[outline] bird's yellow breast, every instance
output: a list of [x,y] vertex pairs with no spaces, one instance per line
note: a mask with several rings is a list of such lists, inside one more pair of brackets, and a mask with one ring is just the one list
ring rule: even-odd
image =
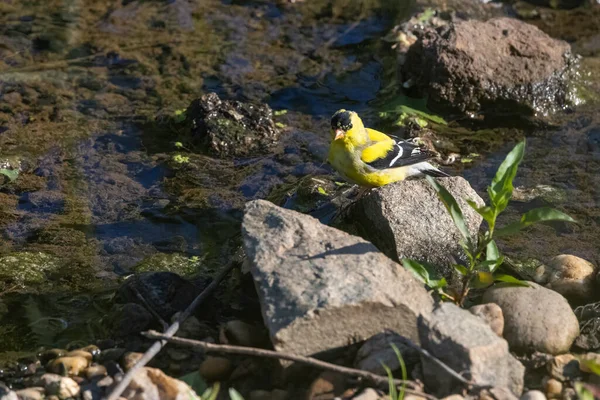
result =
[[360,160],[360,152],[356,152],[353,145],[342,140],[336,140],[331,143],[329,151],[328,162],[346,179],[361,186],[372,187],[376,187],[383,186],[396,181],[403,180],[406,176],[406,172],[404,168],[394,168],[381,171],[373,171],[369,170],[365,163]]

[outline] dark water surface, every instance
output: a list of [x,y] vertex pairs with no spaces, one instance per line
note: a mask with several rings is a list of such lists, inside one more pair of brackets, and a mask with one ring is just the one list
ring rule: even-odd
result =
[[[34,1],[0,0],[0,162],[23,170],[15,182],[0,188],[0,263],[11,266],[7,273],[0,264],[0,281],[14,282],[0,287],[0,345],[0,351],[8,355],[43,345],[63,346],[74,339],[87,342],[103,337],[101,317],[106,313],[107,300],[119,279],[152,260],[197,271],[217,268],[238,243],[240,208],[247,199],[268,197],[274,189],[292,183],[309,174],[328,175],[332,171],[322,164],[328,143],[327,118],[340,107],[359,111],[369,123],[377,124],[374,102],[392,80],[395,55],[389,43],[379,40],[411,11],[409,5],[392,7],[375,1],[248,2],[207,0],[189,1],[101,1],[84,0]],[[528,151],[517,182],[527,192],[543,184],[551,189],[512,206],[511,215],[547,203],[567,211],[581,221],[580,226],[541,227],[504,244],[511,254],[545,260],[561,253],[572,253],[596,262],[598,230],[600,130],[594,106],[588,105],[556,117],[557,128],[529,131]],[[216,91],[222,98],[266,102],[274,109],[289,111],[275,120],[288,127],[271,155],[241,160],[219,160],[176,148],[177,129],[155,124],[156,116],[170,116],[207,91]],[[473,163],[458,166],[454,172],[463,174],[481,194],[515,138],[523,132],[494,130],[459,134],[473,142],[472,151],[481,153]],[[20,268],[42,271],[40,276],[14,272]],[[594,71],[594,52],[583,61]],[[189,163],[177,163],[176,155],[189,156]]]

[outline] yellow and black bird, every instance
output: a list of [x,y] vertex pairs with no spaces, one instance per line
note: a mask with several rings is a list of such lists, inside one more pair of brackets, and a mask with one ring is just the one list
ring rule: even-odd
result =
[[331,132],[332,140],[329,151],[328,161],[344,178],[365,188],[370,188],[382,186],[411,177],[427,175],[438,177],[445,177],[450,176],[426,161],[434,158],[435,154],[407,141],[394,139],[381,132],[364,127],[362,120],[357,113],[341,109],[331,117]]

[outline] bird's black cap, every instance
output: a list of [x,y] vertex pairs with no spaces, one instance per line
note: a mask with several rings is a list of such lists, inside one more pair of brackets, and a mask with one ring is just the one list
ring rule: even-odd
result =
[[351,115],[350,111],[343,110],[339,110],[332,116],[331,121],[331,127],[334,129],[341,129],[345,131],[352,129]]

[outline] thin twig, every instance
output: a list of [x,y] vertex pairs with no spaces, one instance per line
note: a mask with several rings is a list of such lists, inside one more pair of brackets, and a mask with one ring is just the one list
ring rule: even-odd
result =
[[[220,283],[229,273],[237,263],[232,261],[222,270],[219,273],[214,279],[194,300],[179,316],[175,322],[165,331],[164,338],[173,337],[180,327],[181,323],[187,319],[194,311],[197,306],[210,296]],[[132,380],[135,373],[147,364],[164,346],[168,342],[165,340],[159,340],[152,344],[152,345],[139,360],[123,377],[107,398],[107,400],[117,400]]]
[[[261,357],[287,360],[304,364],[314,367],[340,373],[346,375],[365,379],[377,384],[386,384],[389,382],[388,377],[375,374],[367,371],[345,367],[333,364],[313,358],[292,354],[257,348],[229,345],[221,345],[195,340],[176,337],[167,337],[166,335],[151,330],[141,334],[152,339],[160,339],[175,344],[201,349],[207,352],[238,354]],[[396,385],[410,385],[411,388],[405,392],[432,400],[437,398],[420,391],[421,387],[418,383],[408,380],[393,379]]]
[[142,302],[144,306],[155,318],[161,324],[163,332],[167,330],[169,326],[167,322],[154,310],[142,295],[137,288],[136,288],[132,286],[137,298]]

